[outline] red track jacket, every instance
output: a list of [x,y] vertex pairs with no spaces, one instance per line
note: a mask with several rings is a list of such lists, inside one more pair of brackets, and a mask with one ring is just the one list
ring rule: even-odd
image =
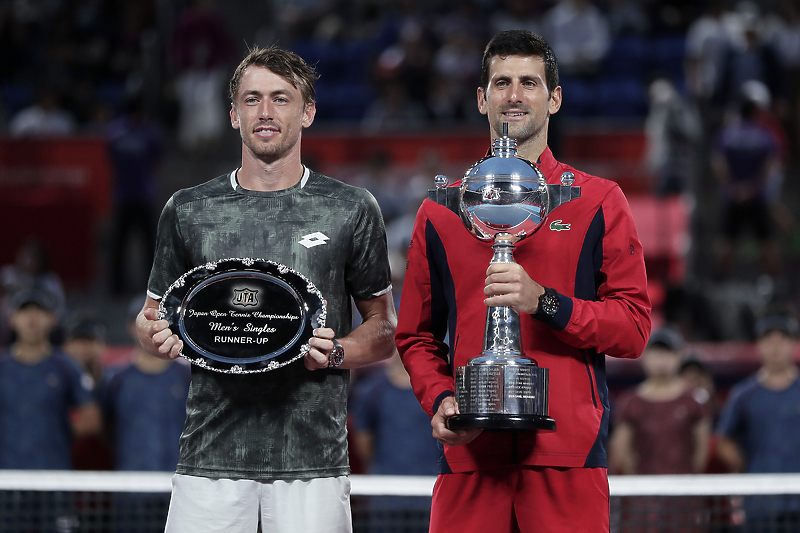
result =
[[[562,172],[572,172],[582,196],[554,209],[536,233],[516,244],[514,257],[533,280],[560,293],[560,310],[547,324],[528,315],[520,315],[523,351],[549,370],[549,415],[556,420],[556,432],[484,433],[467,445],[444,448],[440,472],[466,472],[514,464],[562,467],[605,467],[607,463],[605,444],[608,431],[609,406],[605,372],[605,356],[636,358],[642,353],[650,334],[650,307],[643,253],[627,201],[616,183],[583,173],[556,161],[548,147],[542,155],[538,165],[550,184],[559,184]],[[396,342],[421,407],[432,417],[445,397],[454,395],[454,369],[481,354],[487,307],[483,302],[486,272],[493,254],[490,243],[481,241],[468,232],[455,212],[426,199],[418,211],[411,241],[400,307]],[[449,332],[449,346],[443,341]]]

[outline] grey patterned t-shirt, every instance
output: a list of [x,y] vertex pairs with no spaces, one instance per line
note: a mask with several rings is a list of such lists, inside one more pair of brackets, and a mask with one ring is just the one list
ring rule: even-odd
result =
[[[165,206],[159,222],[156,252],[147,293],[158,300],[175,280],[190,269],[210,261],[233,257],[263,258],[283,264],[303,274],[317,286],[328,304],[326,324],[341,338],[350,332],[352,320],[351,298],[364,301],[389,291],[391,284],[384,224],[376,201],[369,192],[307,170],[301,182],[289,189],[271,192],[248,191],[237,184],[234,172],[174,194]],[[232,375],[207,370],[193,365],[185,428],[181,437],[178,473],[217,478],[272,479],[305,479],[347,474],[346,411],[349,371],[335,369],[308,371],[301,359],[276,370],[256,374]]]

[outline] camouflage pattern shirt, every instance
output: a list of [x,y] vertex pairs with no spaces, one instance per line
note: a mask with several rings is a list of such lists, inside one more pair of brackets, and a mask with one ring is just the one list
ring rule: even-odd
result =
[[[368,300],[392,290],[384,225],[378,204],[370,193],[306,169],[300,183],[285,190],[265,192],[243,189],[236,181],[236,171],[174,194],[164,208],[159,223],[155,258],[148,284],[148,295],[158,300],[178,277],[197,266],[226,258],[250,257],[280,262],[299,272],[315,284],[327,302],[327,324],[339,338],[350,333],[352,321],[351,299]],[[336,476],[349,473],[346,437],[347,399],[349,370],[331,369],[308,371],[301,359],[273,371],[250,374],[224,374],[193,365],[185,428],[181,437],[178,473],[215,478],[283,480]]]

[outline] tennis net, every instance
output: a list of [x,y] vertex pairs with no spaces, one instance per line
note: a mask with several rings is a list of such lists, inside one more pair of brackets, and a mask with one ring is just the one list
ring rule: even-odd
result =
[[[800,474],[746,475],[724,475],[664,476],[613,476],[609,477],[611,530],[618,533],[737,532],[762,532],[779,533],[800,532]],[[171,487],[172,473],[26,471],[0,470],[0,531],[18,533],[49,532],[126,533],[163,531]],[[354,532],[359,533],[422,533],[427,531],[434,477],[396,476],[355,476],[351,477]]]

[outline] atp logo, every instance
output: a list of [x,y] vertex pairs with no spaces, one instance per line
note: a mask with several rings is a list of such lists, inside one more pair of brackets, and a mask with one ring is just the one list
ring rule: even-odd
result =
[[231,304],[243,307],[251,306],[255,306],[258,304],[258,300],[257,296],[259,291],[246,288],[242,289],[234,289],[234,294]]
[[549,227],[551,231],[567,231],[571,229],[571,223],[565,223],[561,220],[556,220],[551,223]]
[[313,247],[326,244],[326,242],[331,239],[324,234],[320,232],[316,232],[303,236],[298,243],[309,249]]

